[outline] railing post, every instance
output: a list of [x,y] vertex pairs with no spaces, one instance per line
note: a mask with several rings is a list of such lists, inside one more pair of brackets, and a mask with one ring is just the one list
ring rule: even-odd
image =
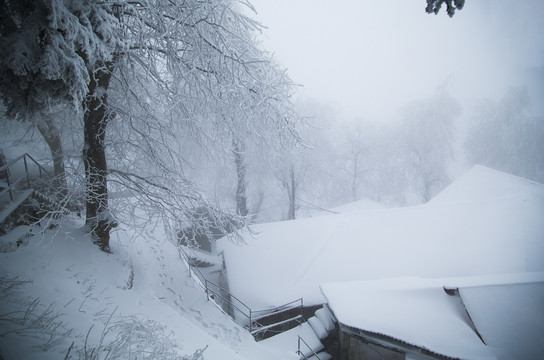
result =
[[[303,298],[300,298],[300,315],[303,316],[303,303]],[[305,320],[304,319],[302,316],[302,320],[301,321]]]
[[10,177],[8,173],[6,177],[7,182],[8,190],[10,197],[10,201],[13,201],[13,195],[11,190],[11,186],[9,178]]
[[27,178],[27,183],[29,190],[30,188],[30,182],[28,168],[26,156],[26,153],[23,157],[25,168],[25,170]]
[[209,300],[209,294],[208,285],[208,281],[207,279],[203,279],[205,280],[205,289],[207,297],[208,302]]

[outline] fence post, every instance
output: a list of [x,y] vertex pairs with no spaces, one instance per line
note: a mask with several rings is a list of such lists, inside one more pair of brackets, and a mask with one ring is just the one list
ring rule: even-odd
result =
[[[303,316],[303,298],[301,298],[300,301],[300,315]],[[301,321],[304,321],[304,319],[303,317]]]
[[11,186],[9,178],[9,173],[6,177],[7,184],[8,188],[8,190],[10,197],[10,201],[13,201],[13,195],[11,190]]
[[249,309],[249,330],[250,334],[252,330],[252,311],[253,310]]
[[297,353],[300,357],[301,353],[300,346],[300,342],[301,338],[299,334],[298,337],[298,348]]
[[29,190],[30,188],[30,182],[28,168],[26,156],[26,153],[23,157],[24,160],[25,170],[27,178],[27,183]]

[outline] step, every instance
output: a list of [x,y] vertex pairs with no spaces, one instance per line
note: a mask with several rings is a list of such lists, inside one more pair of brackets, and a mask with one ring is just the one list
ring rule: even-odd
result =
[[308,360],[328,360],[332,359],[332,355],[326,352],[320,352],[315,355],[314,355],[310,357],[306,359]]
[[[306,322],[294,328],[269,338],[261,341],[260,343],[276,351],[284,352],[293,351],[297,350],[298,339],[299,335],[312,349],[316,353],[324,349],[323,345],[315,334],[310,325]],[[301,344],[301,350],[306,357],[313,355],[312,351],[306,347],[306,345]]]
[[321,321],[327,331],[330,332],[334,330],[335,328],[335,322],[333,317],[329,309],[325,307],[319,309],[315,312],[315,316]]
[[252,335],[257,333],[262,332],[275,327],[294,321],[300,321],[303,319],[302,315],[297,315],[297,316],[275,323],[270,324],[268,325],[262,326],[256,329],[251,331]]
[[29,189],[24,191],[17,191],[14,195],[14,201],[3,202],[1,211],[0,212],[0,224],[3,224],[6,219],[8,219],[11,214],[29,198],[33,195],[33,190]]
[[[299,312],[301,308],[301,304],[298,300],[294,302],[290,303],[274,308],[270,309],[258,310],[253,310],[253,314],[252,319],[257,321],[280,316],[282,314],[289,313],[287,312],[295,311]],[[261,313],[261,315],[257,314]]]
[[322,323],[316,316],[313,316],[308,319],[308,322],[317,336],[322,340],[324,339],[328,336],[328,332],[324,325]]

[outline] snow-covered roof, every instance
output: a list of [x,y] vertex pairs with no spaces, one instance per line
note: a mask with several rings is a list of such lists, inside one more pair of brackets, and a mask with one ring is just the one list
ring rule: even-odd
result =
[[290,221],[254,225],[251,232],[241,233],[247,244],[239,246],[221,238],[218,245],[224,252],[231,292],[251,307],[264,308],[281,304],[303,296],[305,305],[319,304],[325,301],[319,289],[320,283],[378,279],[403,276],[416,276],[432,278],[539,271],[544,270],[544,185],[478,166],[468,172],[428,204],[412,207],[351,212]]
[[386,206],[378,202],[368,199],[363,199],[356,201],[352,202],[329,209],[331,211],[339,213],[343,213],[359,211],[364,211],[371,210],[382,209],[386,208]]
[[[400,278],[381,280],[322,284],[321,288],[339,323],[373,334],[377,334],[445,356],[466,359],[536,359],[544,350],[544,345],[541,340],[544,328],[544,272],[509,275],[442,279]],[[445,289],[457,289],[459,296],[448,295]]]
[[335,207],[326,209],[317,207],[312,205],[308,206],[301,207],[301,209],[297,210],[297,218],[303,218],[320,216],[333,214],[350,212],[371,210],[387,208],[384,204],[368,199],[362,199],[355,201],[349,203],[340,205]]
[[542,184],[516,176],[485,167],[480,165],[476,165],[470,170],[450,185],[428,202],[430,204],[473,203],[483,201],[491,201],[510,198],[521,199],[529,199],[541,196],[542,188]]

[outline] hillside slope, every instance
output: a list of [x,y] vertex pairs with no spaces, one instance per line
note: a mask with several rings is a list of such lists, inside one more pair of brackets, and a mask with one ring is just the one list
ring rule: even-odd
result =
[[[29,239],[28,244],[17,247],[11,252],[0,253],[0,359],[167,359],[171,358],[208,359],[279,359],[279,355],[255,342],[251,336],[213,305],[193,282],[175,247],[159,228],[142,230],[118,229],[112,236],[113,254],[102,253],[77,225],[65,223],[55,229]],[[14,232],[0,238],[3,244],[14,242]]]

